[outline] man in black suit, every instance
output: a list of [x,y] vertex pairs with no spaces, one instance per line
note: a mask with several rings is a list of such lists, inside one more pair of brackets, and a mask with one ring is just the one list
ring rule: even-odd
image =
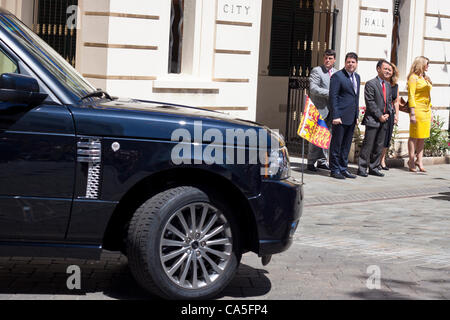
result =
[[359,159],[358,175],[367,177],[367,168],[369,168],[369,174],[381,177],[385,175],[378,170],[380,164],[381,154],[383,150],[389,115],[389,110],[392,100],[391,86],[387,80],[390,75],[390,65],[388,61],[384,60],[379,60],[377,64],[377,70],[378,76],[366,83],[364,92],[365,96],[366,110],[362,123],[366,126],[364,139]]
[[358,64],[358,57],[356,53],[351,52],[346,55],[344,69],[337,72],[331,77],[330,90],[330,105],[332,116],[332,137],[330,145],[330,176],[337,179],[356,178],[356,176],[348,172],[348,156],[352,142],[353,134],[359,114],[360,76],[355,72]]

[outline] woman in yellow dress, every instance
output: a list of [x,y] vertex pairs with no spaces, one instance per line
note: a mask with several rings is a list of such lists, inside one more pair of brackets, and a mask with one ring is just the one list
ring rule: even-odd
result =
[[[421,172],[426,172],[423,166],[422,160],[424,147],[424,140],[430,137],[430,132],[432,116],[431,109],[431,93],[432,83],[429,77],[425,74],[428,70],[429,59],[422,56],[416,58],[413,63],[408,78],[408,99],[410,110],[410,136],[408,142],[409,159],[408,163],[410,172],[416,172],[416,166],[418,166]],[[415,156],[417,156],[417,160],[415,162]]]

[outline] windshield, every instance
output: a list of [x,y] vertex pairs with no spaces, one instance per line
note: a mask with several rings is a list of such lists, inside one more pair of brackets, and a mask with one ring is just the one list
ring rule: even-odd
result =
[[88,83],[75,69],[44,41],[19,20],[15,16],[9,15],[0,15],[0,25],[14,36],[22,45],[26,47],[29,52],[51,73],[68,89],[81,98],[82,97],[96,90],[93,86]]

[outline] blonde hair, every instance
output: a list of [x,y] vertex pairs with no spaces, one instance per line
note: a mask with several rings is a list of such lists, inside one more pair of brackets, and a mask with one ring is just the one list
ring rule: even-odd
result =
[[390,79],[390,83],[392,87],[396,85],[397,85],[399,77],[399,71],[397,67],[394,63],[390,63],[391,68],[392,66],[393,72],[393,73]]
[[412,75],[422,76],[428,81],[431,83],[431,79],[425,74],[425,68],[429,63],[429,59],[423,56],[418,56],[420,57],[416,57],[412,64],[410,71],[407,78],[408,82]]

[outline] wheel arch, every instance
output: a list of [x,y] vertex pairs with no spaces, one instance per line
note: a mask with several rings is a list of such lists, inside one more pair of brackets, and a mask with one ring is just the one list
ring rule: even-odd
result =
[[103,239],[103,248],[107,250],[125,252],[126,247],[124,242],[129,223],[135,211],[147,200],[159,193],[170,188],[181,186],[192,186],[200,189],[207,194],[223,197],[223,195],[227,195],[225,203],[230,204],[240,229],[240,233],[243,253],[249,251],[258,252],[259,244],[255,216],[246,197],[239,188],[226,178],[216,173],[201,169],[183,168],[177,168],[159,172],[145,178],[129,189],[125,195],[121,198],[109,221]]

